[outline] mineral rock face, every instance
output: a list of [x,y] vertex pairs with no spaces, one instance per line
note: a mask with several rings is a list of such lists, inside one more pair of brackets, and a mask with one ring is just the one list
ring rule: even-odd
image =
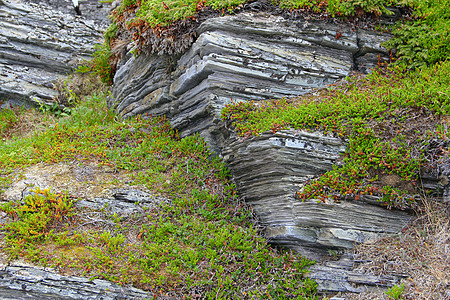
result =
[[135,288],[122,286],[103,280],[90,280],[86,278],[71,276],[63,276],[48,269],[33,267],[22,264],[16,265],[6,265],[0,264],[0,299],[9,299],[24,300],[29,299],[62,300],[73,300],[77,299],[84,300],[95,300],[132,299],[143,299],[151,297],[147,292]]
[[[106,17],[109,12],[109,8],[91,8],[98,19],[94,20],[74,16],[73,8],[70,1],[40,2],[33,3],[16,0],[0,0],[0,101],[6,101],[12,104],[31,105],[37,102],[47,102],[57,94],[53,89],[53,84],[61,75],[71,73],[78,62],[88,58],[94,52],[94,43],[101,43],[102,33],[105,28]],[[88,6],[86,2],[85,7],[85,14],[89,14]]]
[[396,233],[411,220],[409,215],[403,212],[390,210],[372,204],[368,197],[358,201],[342,201],[338,203],[331,201],[324,203],[312,198],[303,202],[295,197],[296,192],[307,180],[324,173],[332,168],[339,156],[346,148],[339,139],[324,135],[318,132],[312,133],[297,131],[283,131],[274,134],[268,133],[251,139],[241,140],[235,138],[223,151],[224,158],[232,170],[240,192],[247,202],[253,206],[255,212],[266,229],[266,234],[272,243],[293,249],[309,258],[320,259],[329,254],[328,250],[351,249],[355,243],[360,243],[372,239],[379,233]]
[[245,12],[237,15],[214,18],[208,20],[201,24],[197,31],[198,38],[189,51],[178,58],[153,55],[125,56],[114,80],[113,94],[110,103],[124,117],[145,113],[168,115],[173,126],[184,136],[198,132],[215,146],[217,151],[221,146],[220,136],[216,131],[221,109],[230,102],[290,97],[304,94],[314,88],[324,86],[348,75],[355,68],[363,69],[374,66],[378,61],[378,55],[385,56],[387,51],[379,45],[390,37],[359,29],[353,29],[351,25],[336,24],[325,21],[308,21],[304,19],[292,20],[279,15]]
[[178,58],[153,55],[125,56],[114,79],[113,93],[109,103],[124,117],[147,113],[155,115],[166,115],[183,137],[197,132],[206,139],[216,152],[222,155],[232,171],[240,192],[247,202],[252,204],[272,243],[288,247],[317,260],[326,255],[328,249],[350,249],[355,242],[362,242],[372,238],[379,233],[397,233],[410,218],[406,213],[388,210],[368,203],[377,201],[344,201],[340,203],[318,203],[316,199],[303,202],[295,198],[295,193],[306,181],[331,169],[345,148],[339,139],[316,133],[296,132],[266,133],[261,136],[245,140],[237,138],[233,133],[224,129],[219,115],[225,105],[233,101],[244,101],[297,96],[326,85],[346,76],[354,69],[365,70],[378,62],[378,55],[384,56],[387,52],[380,45],[388,36],[325,21],[291,20],[280,15],[246,12],[237,15],[213,18],[206,21],[197,29],[198,37],[191,49]]

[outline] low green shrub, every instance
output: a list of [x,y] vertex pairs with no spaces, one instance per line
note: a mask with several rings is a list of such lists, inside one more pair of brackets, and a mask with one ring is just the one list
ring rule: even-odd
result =
[[[315,198],[324,201],[329,198],[336,200],[348,197],[358,199],[360,195],[377,193],[383,196],[383,201],[390,207],[409,207],[413,200],[405,191],[395,186],[380,186],[378,182],[382,176],[394,175],[402,182],[415,182],[420,172],[420,168],[425,162],[422,156],[427,149],[422,144],[432,137],[448,139],[449,131],[441,126],[438,119],[450,113],[450,62],[442,62],[430,67],[425,67],[416,72],[405,72],[404,68],[397,66],[389,67],[385,70],[376,70],[365,78],[352,82],[343,89],[333,89],[315,101],[301,101],[273,100],[261,105],[251,102],[228,105],[222,112],[222,118],[232,122],[237,132],[245,138],[270,130],[274,132],[284,128],[291,128],[322,131],[343,138],[348,144],[342,167],[336,167],[308,185],[298,192],[299,199]],[[434,120],[430,127],[426,127],[424,122],[411,122],[411,115],[421,116],[425,119]],[[389,132],[395,129],[395,135]]]
[[28,251],[35,250],[38,244],[44,241],[50,233],[52,229],[57,227],[62,223],[67,222],[74,214],[73,201],[67,194],[53,193],[46,189],[42,190],[37,188],[31,191],[31,194],[24,198],[24,203],[16,202],[9,202],[0,206],[0,210],[8,214],[11,220],[3,225],[2,229],[5,233],[5,242],[3,246],[9,253],[11,258],[16,258],[20,255],[24,255]]
[[399,21],[392,31],[394,37],[384,45],[387,47],[395,50],[400,63],[411,68],[419,67],[428,64],[428,65],[447,60],[450,58],[450,0],[423,1],[415,0],[410,4],[414,9],[414,19],[407,22]]
[[[60,118],[55,125],[29,139],[0,144],[0,174],[11,181],[20,178],[21,169],[30,164],[77,163],[93,163],[126,175],[126,185],[139,185],[155,194],[170,198],[170,202],[146,208],[142,212],[130,215],[109,214],[106,210],[95,211],[72,207],[70,197],[37,190],[24,204],[14,202],[1,207],[13,220],[1,229],[7,238],[5,245],[11,257],[19,256],[74,274],[106,279],[151,291],[156,297],[170,294],[176,297],[220,297],[228,299],[257,299],[276,298],[317,299],[316,284],[304,276],[312,262],[292,253],[272,249],[254,225],[249,208],[239,201],[225,165],[207,147],[205,141],[196,135],[181,139],[165,119],[142,116],[120,121],[106,107],[106,96],[98,94],[81,101],[70,116]],[[116,186],[124,183],[111,181]]]
[[[19,108],[12,109],[14,108],[8,108],[0,109],[0,139],[4,139],[10,136],[11,132],[18,123],[20,119],[19,114],[20,116],[20,111],[24,109],[19,107]],[[2,104],[1,100],[0,102],[0,106]]]
[[[101,82],[108,85],[112,85],[113,81],[114,72],[114,68],[112,64],[112,60],[113,56],[111,51],[111,47],[110,43],[105,41],[103,44],[98,44],[94,45],[95,51],[92,56],[92,59],[79,66],[76,71],[80,73],[92,73],[96,77],[100,78]],[[106,39],[107,40],[113,37],[107,36]],[[107,32],[111,32],[108,29]]]
[[404,293],[405,289],[405,285],[403,284],[399,285],[396,285],[388,289],[389,290],[384,293],[387,295],[388,295],[389,299],[393,299],[397,300],[402,298],[402,294]]

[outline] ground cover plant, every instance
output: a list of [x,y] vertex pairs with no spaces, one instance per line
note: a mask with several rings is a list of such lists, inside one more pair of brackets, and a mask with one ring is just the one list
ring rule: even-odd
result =
[[[322,92],[321,97],[308,101],[301,98],[293,100],[276,100],[265,103],[238,103],[227,106],[222,113],[223,118],[229,120],[241,136],[248,137],[270,130],[274,131],[291,128],[311,130],[320,130],[343,138],[348,144],[342,166],[333,169],[298,191],[299,200],[314,198],[324,201],[330,198],[336,201],[342,199],[358,199],[361,195],[376,194],[381,196],[381,200],[389,207],[405,208],[414,203],[413,195],[421,169],[444,153],[444,148],[448,146],[449,133],[447,116],[450,111],[450,72],[450,62],[444,62],[424,68],[416,72],[407,72],[403,67],[393,66],[375,71],[367,77],[354,80],[350,78],[344,89],[332,88]],[[434,146],[429,144],[432,138],[442,141]]]
[[[87,65],[84,70],[92,70],[100,75],[104,82],[111,84],[116,65],[126,46],[133,42],[135,55],[141,53],[175,54],[182,53],[192,44],[196,37],[195,29],[207,18],[229,14],[237,13],[245,9],[246,0],[206,0],[202,1],[194,0],[183,1],[175,0],[164,1],[156,0],[127,0],[111,13],[112,24],[105,33],[105,43],[98,47],[94,60]],[[268,1],[263,6],[267,8],[273,13],[282,10],[286,13],[290,13],[293,17],[306,14],[310,17],[321,19],[334,18],[349,21],[368,16],[374,20],[383,15],[389,15],[393,13],[387,7],[419,7],[424,12],[414,17],[419,18],[424,18],[428,16],[424,5],[418,0],[295,0]],[[406,33],[400,28],[396,33],[398,39],[392,43],[391,47],[402,44],[416,45],[415,36]],[[436,41],[443,35],[437,34]],[[405,53],[405,49],[399,48],[400,52]],[[431,18],[427,23],[434,24]],[[441,45],[447,45],[443,41]]]
[[[166,27],[180,20],[191,18],[195,18],[196,14],[203,9],[208,8],[219,11],[232,13],[238,7],[247,2],[246,0],[229,0],[225,1],[219,0],[211,0],[201,1],[193,0],[185,1],[171,0],[167,1],[151,0],[130,0],[122,2],[115,15],[116,16],[131,8],[136,9],[136,18],[130,21],[141,21],[151,28],[160,27]],[[308,9],[317,12],[326,12],[331,15],[344,16],[350,16],[359,13],[372,13],[379,16],[383,13],[390,13],[385,6],[392,5],[405,4],[405,1],[382,0],[354,0],[350,1],[330,0],[326,1],[312,0],[278,0],[271,3],[285,9]]]
[[434,1],[412,1],[411,6],[415,9],[412,19],[408,21],[404,20],[392,28],[392,32],[395,36],[385,46],[394,50],[400,62],[406,65],[410,68],[420,67],[425,65],[447,60],[450,58],[450,1],[446,0],[438,0]]
[[1,249],[12,259],[21,257],[43,265],[55,267],[65,273],[106,279],[123,284],[130,284],[151,292],[153,296],[165,295],[181,298],[211,298],[316,299],[316,284],[303,276],[312,262],[288,252],[281,252],[270,248],[252,219],[251,212],[237,197],[224,165],[210,153],[203,140],[196,136],[180,139],[163,118],[136,118],[118,121],[114,114],[106,109],[106,94],[96,94],[86,98],[77,106],[72,108],[70,116],[61,117],[45,130],[32,136],[10,138],[0,143],[0,176],[3,189],[19,178],[26,167],[36,164],[50,165],[57,163],[94,163],[118,171],[127,171],[127,184],[137,185],[168,200],[157,205],[145,207],[138,214],[111,214],[106,210],[96,210],[77,206],[77,197],[60,191],[33,189],[31,194],[22,200],[4,203],[0,208],[9,218],[1,227],[2,238]]

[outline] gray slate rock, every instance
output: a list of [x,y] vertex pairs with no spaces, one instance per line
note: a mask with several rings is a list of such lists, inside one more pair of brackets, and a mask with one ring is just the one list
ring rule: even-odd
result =
[[[354,29],[351,25],[337,24],[327,21],[309,21],[305,19],[289,19],[282,16],[261,12],[246,12],[235,15],[208,19],[197,28],[197,39],[189,50],[180,56],[170,56],[146,54],[135,57],[131,55],[125,55],[120,63],[114,81],[112,96],[109,101],[110,107],[116,108],[119,114],[125,118],[140,114],[164,115],[168,116],[173,127],[178,130],[183,137],[197,132],[208,141],[216,151],[220,152],[222,138],[219,127],[220,112],[226,104],[236,101],[244,101],[299,96],[319,87],[323,87],[349,75],[360,63],[362,71],[377,64],[379,56],[387,58],[387,51],[379,44],[391,37],[360,29]],[[342,35],[337,39],[336,33]]]
[[295,196],[296,191],[309,180],[330,170],[345,148],[340,140],[317,132],[313,133],[298,131],[283,131],[273,134],[269,132],[257,137],[243,140],[235,137],[222,152],[225,160],[230,168],[240,193],[253,208],[265,229],[270,242],[276,245],[293,249],[306,256],[318,260],[328,256],[328,249],[351,249],[355,243],[361,243],[375,238],[381,233],[397,233],[412,219],[405,211],[387,210],[371,199],[356,201],[342,201],[338,203],[331,201],[323,203],[316,199],[309,199],[303,202]]
[[65,276],[58,274],[50,269],[41,268],[23,265],[0,265],[0,299],[10,299],[19,300],[34,299],[57,300],[61,299],[66,300],[78,299],[83,300],[106,300],[129,299],[136,299],[152,298],[147,292],[131,287],[120,286],[105,280],[90,280],[86,278],[71,276]]
[[91,7],[97,19],[86,19],[89,15],[89,7],[86,3],[98,2],[94,0],[90,0],[83,3],[86,15],[79,17],[74,15],[72,1],[36,1],[2,0],[0,4],[0,100],[15,105],[35,106],[40,102],[48,103],[58,94],[53,89],[55,81],[60,77],[73,71],[80,62],[89,58],[94,51],[94,44],[102,43],[102,33],[106,28],[105,20],[110,8],[103,8]]
[[357,293],[368,292],[385,291],[399,282],[407,276],[402,274],[382,275],[378,276],[376,275],[363,273],[353,270],[353,256],[346,254],[336,261],[329,261],[322,264],[317,264],[310,267],[310,273],[306,275],[317,283],[319,292],[350,292]]
[[112,197],[106,198],[83,199],[77,202],[76,205],[81,208],[87,208],[93,210],[103,210],[111,215],[115,214],[125,216],[136,213],[144,213],[146,209],[157,209],[163,204],[169,204],[171,200],[160,196],[156,196],[146,192],[136,189],[131,189],[122,188],[111,191]]

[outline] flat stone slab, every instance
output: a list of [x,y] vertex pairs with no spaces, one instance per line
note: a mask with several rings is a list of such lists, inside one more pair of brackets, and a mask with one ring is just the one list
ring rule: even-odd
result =
[[0,299],[23,300],[33,299],[56,300],[70,300],[74,299],[87,300],[143,299],[152,297],[149,293],[132,287],[121,286],[105,280],[100,280],[96,279],[92,280],[85,278],[73,276],[67,276],[61,275],[48,268],[43,268],[22,264],[8,265],[0,264]]

